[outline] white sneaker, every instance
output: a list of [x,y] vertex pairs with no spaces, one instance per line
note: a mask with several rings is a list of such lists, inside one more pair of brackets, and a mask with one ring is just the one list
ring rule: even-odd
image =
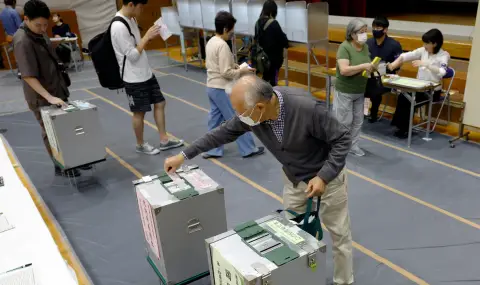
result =
[[136,146],[136,150],[137,152],[146,154],[151,155],[155,155],[161,152],[160,151],[160,150],[150,145],[148,142],[144,142],[142,145],[138,145]]
[[365,152],[359,147],[357,146],[359,145],[355,145],[351,147],[350,153],[351,153],[357,156],[361,157],[365,156]]

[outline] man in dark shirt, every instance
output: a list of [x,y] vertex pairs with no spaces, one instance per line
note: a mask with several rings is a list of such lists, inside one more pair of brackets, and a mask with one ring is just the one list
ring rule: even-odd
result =
[[[402,52],[402,48],[399,42],[387,36],[389,24],[387,17],[379,16],[373,20],[372,28],[373,38],[367,39],[367,44],[370,52],[370,56],[372,60],[376,57],[380,57],[382,62],[379,64],[385,66],[386,63],[392,63]],[[370,98],[372,103],[369,122],[373,123],[377,121],[378,117],[378,112],[382,99],[382,95],[390,91],[389,89],[379,87],[377,79],[373,76],[368,80],[365,95],[366,98]],[[396,73],[394,72],[387,71],[390,73]]]
[[[69,91],[58,64],[59,60],[46,33],[48,26],[50,15],[50,11],[47,5],[43,2],[39,0],[29,0],[24,7],[24,25],[14,34],[14,51],[18,66],[21,71],[25,99],[30,109],[33,113],[41,127],[43,140],[48,153],[53,160],[52,152],[40,112],[41,107],[53,105],[66,106],[66,102],[69,96]],[[55,173],[60,176],[62,172],[59,167],[55,166]],[[74,170],[67,174],[71,175],[78,176],[79,172]]]
[[195,141],[181,153],[166,160],[164,166],[166,171],[172,173],[180,167],[184,161],[216,147],[232,142],[247,132],[253,132],[283,166],[284,187],[283,196],[284,207],[299,213],[305,213],[307,198],[321,195],[321,217],[333,240],[334,266],[334,283],[344,285],[354,283],[352,260],[352,241],[348,205],[346,161],[351,145],[350,131],[321,106],[313,101],[310,94],[302,89],[289,87],[273,87],[268,83],[254,75],[247,75],[240,78],[232,88],[230,99],[237,114],[239,114]]

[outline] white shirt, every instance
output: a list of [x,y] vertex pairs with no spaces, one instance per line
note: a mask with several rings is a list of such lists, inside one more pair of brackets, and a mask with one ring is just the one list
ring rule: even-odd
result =
[[145,50],[140,54],[136,48],[137,44],[141,42],[141,37],[138,25],[135,19],[130,19],[124,16],[119,11],[115,14],[125,19],[129,25],[132,33],[135,37],[135,39],[131,36],[126,26],[121,21],[115,21],[111,26],[111,37],[112,43],[119,66],[121,74],[122,72],[124,57],[126,54],[126,60],[125,69],[123,77],[123,81],[130,83],[137,83],[144,82],[150,79],[153,75]]
[[[420,60],[428,63],[428,65],[434,67],[434,69],[438,69],[438,71],[434,71],[426,67],[420,67],[417,74],[417,79],[425,80],[435,82],[441,82],[447,71],[448,64],[450,57],[449,53],[441,49],[435,54],[429,54],[427,50],[423,47],[417,49],[410,52],[403,53],[401,56],[403,58],[404,62],[409,61]],[[441,89],[441,85],[440,87],[435,89]]]

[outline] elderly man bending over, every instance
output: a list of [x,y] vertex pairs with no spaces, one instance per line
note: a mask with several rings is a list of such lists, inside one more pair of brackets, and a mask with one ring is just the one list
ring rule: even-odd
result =
[[198,139],[181,153],[165,160],[165,171],[174,172],[187,160],[216,147],[234,141],[243,134],[252,131],[277,159],[283,165],[284,179],[284,207],[300,213],[305,212],[307,198],[321,195],[321,216],[325,225],[330,232],[333,242],[334,266],[334,284],[353,284],[352,251],[352,243],[347,192],[347,178],[345,172],[346,157],[350,149],[351,139],[349,130],[328,113],[322,106],[314,102],[308,93],[300,89],[288,87],[273,87],[254,75],[247,75],[240,78],[233,87],[230,98],[237,115],[222,125]]

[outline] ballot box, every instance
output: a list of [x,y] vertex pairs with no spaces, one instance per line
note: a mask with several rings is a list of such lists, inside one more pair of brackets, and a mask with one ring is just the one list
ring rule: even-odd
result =
[[85,101],[71,101],[66,108],[60,108],[56,106],[41,107],[41,115],[52,151],[53,157],[57,165],[64,170],[91,164],[105,160],[106,155],[105,144],[103,140],[103,134],[99,118],[97,106]]
[[326,285],[326,245],[298,227],[295,223],[287,219],[282,214],[268,216],[258,220],[245,223],[229,231],[206,240],[212,285],[265,285],[269,284],[274,285]]
[[224,189],[208,176],[197,166],[193,165],[181,169],[174,174],[160,173],[156,175],[146,176],[133,182],[138,202],[142,224],[145,236],[148,261],[164,284],[187,284],[191,281],[208,276],[209,272],[207,254],[205,250],[205,239],[219,234],[227,230]]

